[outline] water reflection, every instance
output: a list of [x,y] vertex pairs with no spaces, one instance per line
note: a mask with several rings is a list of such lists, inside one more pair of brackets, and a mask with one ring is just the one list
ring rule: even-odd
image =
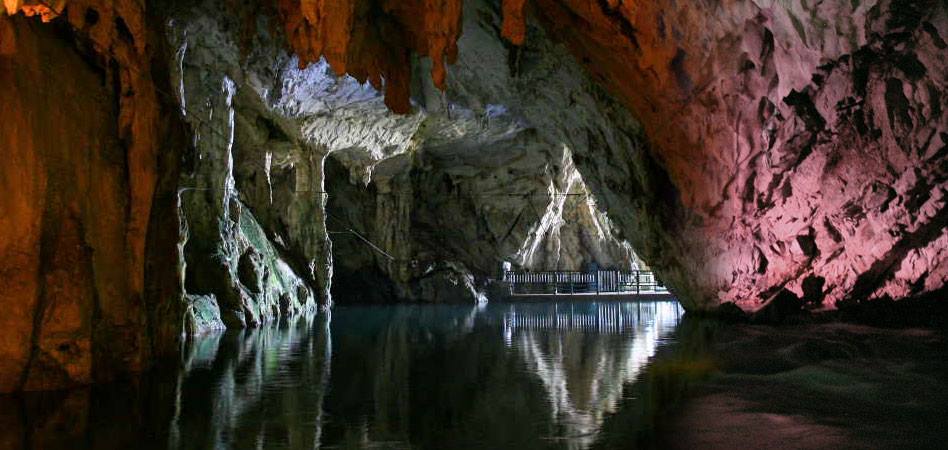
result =
[[[333,387],[326,400],[330,418],[325,443],[349,447],[428,448],[587,448],[596,441],[605,419],[618,409],[627,385],[634,382],[659,347],[668,342],[683,313],[677,302],[631,303],[609,302],[605,303],[565,303],[497,304],[467,309],[443,306],[340,308],[334,316],[334,346]],[[339,390],[341,378],[348,385]],[[628,432],[637,431],[631,423]]]
[[333,312],[268,328],[203,337],[190,345],[179,370],[149,375],[141,380],[48,396],[0,397],[0,442],[3,448],[145,448],[168,449],[251,448],[283,449],[344,448],[587,448],[603,442],[628,442],[643,427],[649,427],[649,407],[637,398],[651,390],[643,373],[666,344],[672,343],[682,312],[676,302],[634,303],[574,303],[495,304],[476,306],[395,306],[337,307]]
[[176,384],[174,411],[168,433],[168,448],[178,449],[231,448],[318,448],[321,438],[323,415],[322,405],[330,375],[331,345],[328,314],[305,318],[275,327],[244,331],[200,339],[187,354]]
[[541,380],[549,398],[552,418],[561,429],[559,437],[569,444],[569,448],[586,448],[595,442],[606,415],[615,413],[627,384],[636,380],[643,368],[654,355],[663,338],[673,332],[681,316],[679,304],[672,302],[642,304],[620,303],[599,304],[576,311],[576,305],[553,306],[553,311],[540,311],[525,315],[512,310],[504,316],[504,336],[509,346],[514,339],[527,368]]

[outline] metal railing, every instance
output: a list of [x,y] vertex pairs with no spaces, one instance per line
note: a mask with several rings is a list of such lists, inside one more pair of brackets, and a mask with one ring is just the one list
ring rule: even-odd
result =
[[523,272],[509,271],[504,272],[503,280],[509,287],[511,295],[537,295],[606,294],[668,294],[667,290],[663,284],[652,271],[633,271],[599,270],[590,272],[564,271]]

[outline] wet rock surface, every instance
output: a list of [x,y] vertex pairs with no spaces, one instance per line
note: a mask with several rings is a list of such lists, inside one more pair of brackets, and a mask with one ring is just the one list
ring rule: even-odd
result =
[[[550,59],[540,53],[524,62],[538,66],[516,81],[497,30],[500,12],[487,3],[471,2],[469,31],[459,44],[471,50],[450,72],[447,95],[440,93],[425,74],[414,79],[418,111],[404,117],[391,112],[380,91],[351,77],[334,75],[325,61],[300,69],[298,59],[283,51],[283,39],[260,17],[252,39],[240,39],[245,30],[233,17],[216,17],[217,1],[178,12],[167,33],[175,48],[181,112],[196,131],[195,149],[186,156],[181,179],[181,203],[187,234],[184,242],[186,295],[219,297],[222,320],[235,327],[272,319],[274,306],[289,300],[293,310],[310,308],[306,296],[298,298],[299,285],[328,306],[332,279],[339,284],[331,291],[344,301],[399,298],[432,301],[480,301],[483,280],[496,275],[505,259],[520,267],[578,269],[593,261],[605,266],[630,267],[640,262],[590,195],[573,164],[570,147],[558,141],[567,133],[558,126],[568,120],[582,119],[582,112],[547,124],[545,112],[568,100],[563,84],[579,88],[593,117],[575,125],[618,136],[638,133],[635,123],[627,114],[598,125],[596,95],[603,95],[581,73],[550,69],[570,58],[562,50]],[[240,259],[249,249],[276,257],[263,273],[283,275],[258,281],[275,286],[272,294],[242,282]],[[557,82],[538,99],[528,85]],[[419,74],[431,63],[416,59]],[[242,230],[260,228],[256,240]]]
[[707,322],[693,327],[698,332],[715,336],[706,350],[718,368],[716,374],[694,385],[684,401],[670,415],[662,432],[669,436],[662,445],[667,448],[940,448],[943,444],[940,431],[948,419],[944,389],[948,382],[944,352],[948,350],[943,332],[926,329],[885,329],[845,324],[831,324],[773,327],[734,325],[724,327]]
[[290,60],[280,36],[272,34],[264,16],[257,27],[248,28],[241,18],[244,10],[228,16],[215,13],[223,7],[219,2],[206,1],[172,11],[165,33],[175,50],[173,79],[181,113],[194,132],[193,146],[185,151],[178,185],[183,234],[181,244],[185,303],[193,302],[210,297],[216,299],[223,325],[247,328],[330,305],[329,289],[332,266],[329,240],[324,227],[323,149],[308,142],[301,134],[300,123],[277,108],[274,98],[279,98],[280,70]]

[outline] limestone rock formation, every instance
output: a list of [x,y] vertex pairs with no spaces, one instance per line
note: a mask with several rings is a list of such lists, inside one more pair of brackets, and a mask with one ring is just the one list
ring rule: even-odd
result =
[[[5,2],[9,13],[21,8],[27,15],[42,14],[46,26],[19,16],[0,18],[0,73],[5,91],[0,139],[11,152],[2,169],[2,224],[15,232],[0,235],[3,304],[12,312],[2,319],[0,391],[62,388],[134,372],[169,356],[175,358],[186,336],[229,326],[249,326],[314,310],[321,293],[328,296],[327,240],[318,223],[303,220],[323,207],[306,188],[311,181],[320,190],[320,155],[307,153],[275,131],[252,95],[239,95],[228,67],[215,60],[219,35],[200,35],[191,41],[164,28],[168,16],[195,11],[146,12],[139,2],[70,2]],[[271,188],[265,204],[257,189],[242,197],[237,189],[246,184]],[[240,268],[250,258],[256,284]],[[200,30],[204,22],[196,20],[188,25]],[[212,17],[212,13],[200,9],[198,17]]]
[[405,113],[410,112],[411,53],[431,57],[431,75],[436,85],[443,88],[446,76],[445,63],[453,63],[458,53],[456,41],[460,33],[461,16],[463,0],[376,0],[359,2],[351,1],[317,0],[313,1],[279,0],[276,4],[284,23],[289,43],[304,65],[324,57],[338,75],[349,74],[361,82],[369,81],[377,89],[382,89],[384,80],[386,103],[394,112]]
[[[753,311],[784,287],[801,296],[807,279],[823,279],[822,305],[889,294],[895,299],[944,289],[946,278],[946,213],[948,117],[944,112],[948,13],[943,2],[888,0],[862,2],[828,1],[819,3],[754,1],[618,2],[593,7],[582,1],[539,0],[533,10],[543,25],[566,43],[599,81],[622,99],[642,121],[659,165],[668,174],[669,192],[645,192],[675,212],[654,224],[622,228],[631,235],[659,226],[675,236],[654,252],[641,248],[647,261],[662,272],[688,308],[706,308],[729,300]],[[598,196],[615,189],[586,177]]]
[[[315,310],[318,302],[328,303],[328,251],[325,232],[321,225],[321,155],[300,143],[294,126],[271,112],[254,84],[261,76],[254,71],[266,69],[245,62],[254,58],[242,54],[240,43],[249,44],[248,51],[261,49],[256,35],[242,41],[240,23],[236,17],[219,17],[213,13],[222,6],[215,2],[203,2],[175,11],[166,31],[175,50],[175,80],[180,111],[195,133],[192,147],[184,151],[178,193],[182,229],[181,244],[185,302],[189,307],[186,319],[189,329],[257,326],[278,318]],[[205,323],[199,317],[220,317],[220,322]]]
[[[565,50],[547,41],[540,30],[522,54],[519,68],[507,64],[513,52],[505,46],[499,32],[500,12],[491,2],[466,2],[458,63],[448,67],[446,92],[442,94],[427,77],[427,65],[419,61],[414,93],[417,109],[413,115],[395,118],[367,93],[359,97],[340,97],[329,107],[298,107],[310,98],[327,99],[326,95],[295,93],[302,100],[290,103],[309,116],[308,132],[332,147],[326,169],[329,227],[334,233],[334,291],[365,300],[395,297],[445,301],[422,293],[420,286],[433,278],[452,277],[463,279],[466,272],[473,274],[476,285],[499,274],[502,260],[530,270],[580,270],[593,261],[604,267],[631,268],[642,264],[588,191],[572,157],[575,146],[587,145],[583,137],[592,134],[624,144],[630,152],[638,148],[639,125],[628,115],[616,109],[574,63]],[[358,88],[341,79],[333,90],[352,93]],[[559,116],[549,114],[572,102],[575,107]],[[326,66],[308,69],[327,76]],[[358,235],[345,232],[351,227]],[[363,238],[380,248],[374,249]]]
[[[174,348],[177,336],[169,334],[166,319],[175,306],[156,303],[164,289],[175,289],[174,262],[159,250],[172,240],[151,214],[162,211],[166,196],[161,153],[172,153],[183,135],[166,101],[159,100],[146,47],[154,42],[144,26],[144,13],[134,2],[99,3],[75,2],[75,8],[59,24],[47,25],[19,16],[0,16],[0,83],[4,92],[0,108],[0,145],[4,150],[0,181],[4,193],[0,199],[0,290],[5,313],[0,320],[0,392],[18,389],[49,389],[107,379],[137,369]],[[54,14],[33,3],[7,2],[7,13],[22,9],[50,20]]]
[[[196,131],[194,154],[186,154],[180,183],[186,295],[189,330],[208,326],[202,318],[219,317],[230,326],[256,325],[278,316],[286,302],[292,311],[309,309],[311,294],[328,306],[330,279],[342,301],[410,299],[433,301],[480,301],[483,281],[497,274],[504,260],[529,269],[579,269],[593,260],[603,266],[628,267],[640,263],[589,194],[563,139],[563,121],[573,121],[578,128],[623,139],[640,131],[628,114],[605,118],[596,101],[602,94],[575,66],[562,48],[549,57],[541,48],[523,62],[535,66],[518,75],[508,66],[508,51],[498,33],[500,12],[487,2],[468,2],[468,31],[459,43],[470,54],[451,68],[445,96],[427,74],[433,62],[416,59],[414,84],[416,113],[397,115],[373,84],[335,73],[326,59],[302,70],[266,17],[259,17],[249,36],[239,17],[217,16],[221,2],[209,1],[175,12],[168,31],[176,52],[178,96],[182,114]],[[585,106],[558,120],[548,122],[543,114],[567,102],[566,96],[583,97]],[[531,85],[546,86],[542,96],[531,90]],[[326,155],[332,175],[323,176]],[[572,65],[562,70],[547,70],[563,63]],[[253,260],[249,254],[273,255]],[[328,198],[328,215],[322,209]]]
[[[806,3],[757,1],[679,3],[670,1],[593,3],[576,0],[539,0],[534,2],[505,1],[502,33],[516,45],[525,41],[526,17],[535,16],[543,27],[567,44],[597,80],[622,99],[643,122],[651,149],[646,155],[621,155],[616,162],[597,152],[577,155],[580,169],[595,194],[646,258],[665,278],[689,308],[709,308],[728,300],[754,311],[783,289],[809,296],[827,308],[842,300],[858,300],[878,296],[906,297],[942,290],[945,280],[945,167],[944,63],[946,16],[944,4],[935,0]],[[645,208],[653,218],[624,217],[623,212]],[[803,293],[803,282],[813,285],[823,279],[821,293]],[[623,179],[602,169],[625,165],[628,177]],[[351,26],[349,40],[365,39],[362,26]],[[372,17],[355,15],[353,21],[372,21]]]
[[[934,0],[809,3],[756,1],[678,3],[666,1],[593,3],[577,0],[504,1],[503,35],[517,45],[525,42],[526,17],[536,17],[540,25],[569,46],[595,79],[615,94],[643,121],[651,150],[641,155],[610,148],[618,157],[612,161],[601,152],[577,153],[578,165],[598,200],[653,266],[660,271],[689,308],[704,309],[728,300],[754,311],[782,289],[819,298],[824,306],[881,295],[901,297],[936,291],[944,287],[944,179],[945,117],[941,111],[945,78],[944,62],[946,15],[944,5]],[[372,38],[358,22],[378,19],[359,14],[349,16],[345,43]],[[824,280],[820,294],[803,294],[805,280]],[[414,24],[391,18],[392,9],[370,2],[405,29]],[[625,211],[651,211],[652,217],[623,217]],[[429,36],[427,27],[419,26],[404,33]],[[415,15],[437,14],[437,5],[428,5]],[[611,172],[622,166],[626,177]]]
[[[643,122],[653,150],[642,156],[626,154],[611,162],[600,153],[580,154],[580,168],[596,195],[639,248],[690,308],[710,308],[723,301],[732,301],[754,311],[783,289],[816,298],[827,308],[842,300],[858,300],[880,295],[902,297],[936,291],[945,285],[944,263],[945,117],[942,112],[945,72],[941,54],[945,49],[946,10],[934,0],[819,3],[754,1],[679,3],[663,1],[599,3],[564,0],[538,0],[525,6],[523,1],[504,1],[503,34],[515,44],[524,43],[525,9],[570,48],[596,79],[621,98]],[[645,205],[654,219],[624,218],[622,213]],[[639,175],[623,178],[607,173],[616,163]],[[821,293],[803,293],[804,281],[812,285],[823,279]],[[363,38],[358,30],[348,36]]]

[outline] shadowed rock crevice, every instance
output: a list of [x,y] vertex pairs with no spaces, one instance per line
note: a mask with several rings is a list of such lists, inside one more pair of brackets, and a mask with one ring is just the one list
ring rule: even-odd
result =
[[[896,271],[911,251],[915,251],[926,248],[942,235],[948,225],[948,209],[941,209],[929,222],[915,231],[905,235],[884,255],[878,260],[865,272],[860,275],[849,294],[849,300],[860,300],[868,298],[887,282],[894,277]],[[925,279],[930,275],[924,272],[920,278],[922,278],[920,285],[924,285]],[[916,287],[911,294],[918,294]]]

